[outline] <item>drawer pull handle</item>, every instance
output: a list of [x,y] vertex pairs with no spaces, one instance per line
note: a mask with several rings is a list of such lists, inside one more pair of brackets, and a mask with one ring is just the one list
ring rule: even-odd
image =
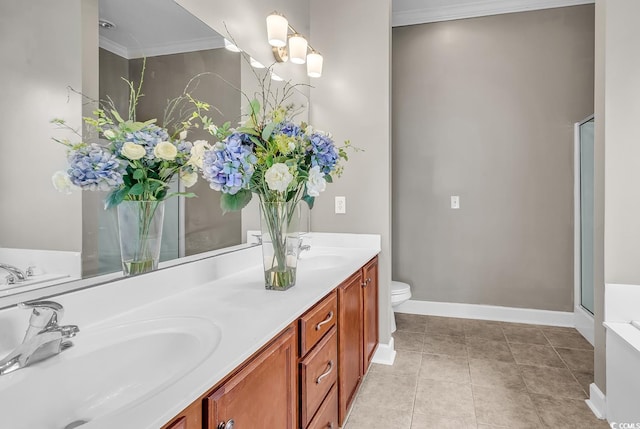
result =
[[327,316],[326,319],[316,325],[315,330],[318,331],[321,329],[322,325],[323,325],[331,321],[334,315],[333,311],[330,311]]
[[334,365],[333,360],[330,360],[328,363],[328,369],[321,375],[317,378],[316,383],[317,384],[318,384],[326,377],[332,372]]
[[218,425],[217,429],[233,429],[235,423],[233,419],[230,419],[226,422],[222,422]]
[[372,281],[371,278],[368,278],[362,283],[361,284],[362,287],[367,287],[368,284]]

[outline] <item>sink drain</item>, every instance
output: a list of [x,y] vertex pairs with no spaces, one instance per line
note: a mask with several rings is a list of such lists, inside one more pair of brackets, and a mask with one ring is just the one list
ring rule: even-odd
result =
[[63,429],[74,429],[89,422],[89,420],[86,420],[81,419],[74,421],[66,425]]

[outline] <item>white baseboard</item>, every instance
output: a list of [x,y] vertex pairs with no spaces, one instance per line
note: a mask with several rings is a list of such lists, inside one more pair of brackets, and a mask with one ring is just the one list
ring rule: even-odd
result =
[[591,383],[590,386],[590,398],[585,401],[596,417],[600,419],[606,419],[606,398],[595,383]]
[[495,306],[474,304],[451,303],[413,300],[409,300],[396,308],[397,312],[404,313],[450,317],[464,318],[533,324],[569,327],[574,327],[574,312],[567,312]]
[[586,339],[594,346],[594,320],[593,316],[584,309],[579,306],[574,309],[574,323],[575,327],[581,334]]
[[383,343],[379,343],[376,351],[372,359],[373,363],[388,365],[393,365],[396,356],[396,352],[394,348],[394,339],[395,338],[391,337],[389,343],[385,344]]

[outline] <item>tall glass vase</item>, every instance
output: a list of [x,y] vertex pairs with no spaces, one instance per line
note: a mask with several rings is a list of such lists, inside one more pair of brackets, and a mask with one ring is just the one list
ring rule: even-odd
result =
[[123,201],[117,208],[121,256],[124,275],[129,276],[145,273],[157,269],[160,254],[165,205],[164,201]]
[[260,199],[263,260],[265,283],[266,289],[275,290],[287,290],[296,284],[296,270],[300,243],[299,238],[299,212],[296,207],[297,202],[293,201],[287,202],[267,202]]

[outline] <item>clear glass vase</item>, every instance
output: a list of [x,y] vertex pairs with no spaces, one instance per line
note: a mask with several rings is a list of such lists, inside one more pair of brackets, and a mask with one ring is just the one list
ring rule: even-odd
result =
[[300,247],[299,220],[299,212],[296,201],[284,202],[266,202],[261,199],[260,204],[261,218],[262,244],[265,284],[266,289],[275,290],[286,290],[295,285],[298,255]]
[[123,201],[117,208],[121,257],[124,276],[130,276],[145,273],[157,269],[160,255],[165,203],[161,201]]

